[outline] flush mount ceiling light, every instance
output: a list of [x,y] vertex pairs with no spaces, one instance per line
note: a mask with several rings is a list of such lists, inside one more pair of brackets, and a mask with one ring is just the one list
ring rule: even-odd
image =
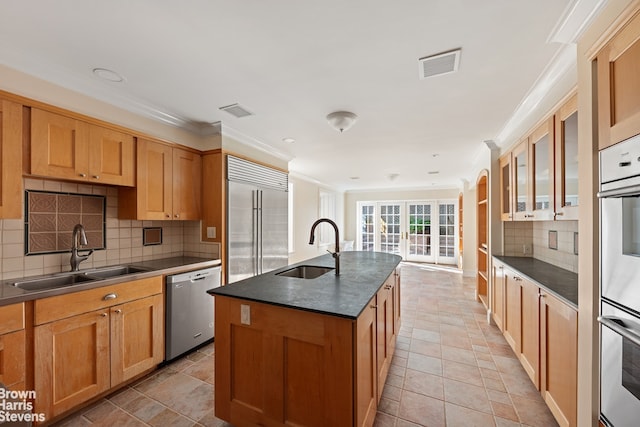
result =
[[110,82],[119,83],[125,81],[124,77],[118,73],[114,71],[104,68],[94,68],[92,71],[96,76],[102,79]]
[[285,137],[287,138],[283,138],[282,141],[286,143],[294,143],[295,141],[295,139],[290,137]]
[[340,132],[347,130],[354,124],[357,118],[357,115],[351,112],[343,111],[337,111],[329,114],[326,118],[329,124],[334,128]]

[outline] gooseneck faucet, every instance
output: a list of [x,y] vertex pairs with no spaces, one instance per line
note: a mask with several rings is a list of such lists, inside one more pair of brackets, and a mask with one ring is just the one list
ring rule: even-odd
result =
[[[84,246],[88,244],[86,234],[84,228],[81,224],[76,224],[73,229],[72,240],[71,257],[70,259],[71,271],[78,271],[80,263],[88,258],[93,252],[93,249],[84,255],[78,255],[78,245]],[[78,237],[81,240],[78,244]]]
[[334,227],[335,233],[335,252],[326,251],[331,253],[335,261],[335,274],[338,276],[340,273],[340,263],[339,242],[340,244],[339,236],[339,232],[338,227],[335,222],[327,218],[321,218],[314,222],[311,228],[309,243],[310,245],[314,244],[315,236],[315,229],[320,223],[324,222],[328,223]]

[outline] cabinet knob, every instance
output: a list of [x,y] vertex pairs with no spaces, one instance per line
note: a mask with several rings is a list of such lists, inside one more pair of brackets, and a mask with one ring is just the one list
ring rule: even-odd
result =
[[168,214],[166,214],[166,218],[170,218],[171,216]]
[[99,179],[101,177],[98,175],[93,175],[94,180],[95,179]]
[[174,216],[175,218],[179,218],[179,214],[175,214]]
[[103,298],[104,301],[112,300],[117,298],[117,294],[113,293],[109,293],[111,294],[106,294]]
[[122,313],[122,310],[121,309],[117,309],[116,308],[115,313],[120,314]]
[[84,173],[80,173],[79,176],[84,178],[84,177],[88,176]]
[[101,313],[100,316],[103,317],[107,317],[108,314],[106,313]]

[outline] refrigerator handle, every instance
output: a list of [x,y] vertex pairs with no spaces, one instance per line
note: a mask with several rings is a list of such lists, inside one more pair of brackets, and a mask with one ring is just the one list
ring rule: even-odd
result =
[[258,247],[259,251],[258,260],[259,274],[263,274],[263,211],[262,207],[263,203],[263,190],[258,190],[259,195],[258,206],[259,229],[258,230]]
[[253,261],[254,259],[253,272],[254,276],[259,274],[258,263],[259,256],[258,249],[258,239],[259,235],[258,224],[258,210],[259,206],[258,201],[258,196],[259,190],[252,190],[253,204],[253,250],[254,254]]

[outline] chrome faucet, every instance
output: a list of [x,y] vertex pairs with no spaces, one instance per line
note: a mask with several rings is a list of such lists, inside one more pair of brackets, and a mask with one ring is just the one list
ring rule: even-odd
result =
[[335,233],[335,252],[331,252],[327,250],[327,252],[331,253],[335,261],[335,273],[337,276],[340,275],[340,263],[339,242],[340,244],[339,236],[339,232],[338,227],[335,222],[327,218],[321,218],[314,222],[311,228],[309,243],[310,245],[314,244],[315,236],[315,229],[320,223],[324,222],[328,223],[334,227]]
[[[81,224],[76,224],[73,229],[72,240],[71,257],[70,259],[71,271],[78,271],[80,263],[88,258],[93,252],[91,249],[86,255],[78,255],[78,245],[84,246],[88,244],[86,234],[84,228]],[[80,238],[80,242],[78,244],[78,238]]]

